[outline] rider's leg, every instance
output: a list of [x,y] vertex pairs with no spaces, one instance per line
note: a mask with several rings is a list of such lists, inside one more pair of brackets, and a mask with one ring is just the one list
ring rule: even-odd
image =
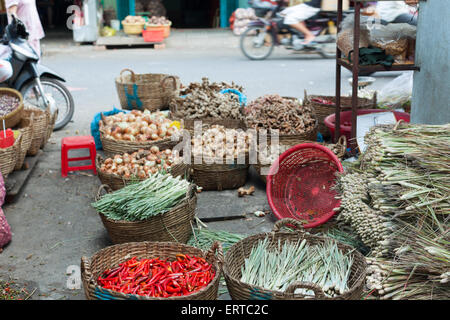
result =
[[301,32],[304,34],[304,39],[303,44],[307,44],[314,40],[315,37],[307,27],[304,21],[310,18],[316,14],[321,10],[304,4],[300,4],[292,7],[289,7],[282,12],[285,16],[284,23]]
[[312,34],[310,30],[306,27],[306,25],[304,21],[294,24],[292,24],[289,26],[301,32],[304,36],[304,44],[307,44],[313,41],[315,38],[314,34]]

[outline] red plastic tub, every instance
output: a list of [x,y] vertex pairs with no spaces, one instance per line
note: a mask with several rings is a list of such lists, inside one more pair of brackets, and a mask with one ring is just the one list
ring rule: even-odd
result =
[[[2,131],[4,130],[0,130],[0,148],[7,148],[13,145],[15,140],[14,137],[14,132],[10,129],[6,129],[6,132]],[[5,134],[6,133],[6,137],[5,139]]]
[[150,28],[143,30],[142,34],[145,42],[153,42],[157,43],[165,41],[164,40],[164,38],[165,32],[163,27],[159,28]]
[[[340,130],[340,134],[346,136],[347,140],[351,139],[351,131],[352,127],[351,123],[352,111],[345,111],[340,113],[340,123],[341,121]],[[335,126],[335,114],[333,113],[324,119],[324,123],[328,128],[330,132],[332,138],[334,138]],[[397,121],[402,120],[409,123],[410,121],[410,114],[405,112],[392,111]],[[361,115],[373,113],[388,112],[390,110],[372,109],[361,109],[357,111],[357,115]]]
[[287,218],[293,218],[302,222],[304,228],[312,228],[320,225],[331,219],[336,212],[333,209],[340,206],[340,200],[336,199],[337,192],[333,188],[335,181],[337,172],[343,172],[342,164],[333,152],[324,146],[313,143],[306,143],[297,145],[283,153],[271,167],[267,179],[266,190],[269,204],[276,218],[280,219]]

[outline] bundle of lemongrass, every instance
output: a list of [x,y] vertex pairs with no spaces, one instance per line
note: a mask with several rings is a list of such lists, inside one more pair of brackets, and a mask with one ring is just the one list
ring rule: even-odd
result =
[[[348,280],[350,276],[351,268],[353,261],[351,254],[342,252],[337,246],[336,242],[331,240],[323,244],[313,245],[307,244],[305,239],[297,242],[293,242],[285,241],[283,244],[279,239],[278,244],[271,245],[269,238],[260,241],[253,247],[249,256],[245,261],[241,271],[242,276],[241,281],[248,284],[258,286],[270,290],[280,291],[284,292],[291,284],[297,281],[314,283],[321,287],[326,296],[330,297],[334,297],[342,294],[348,290]],[[313,297],[313,291],[306,289],[296,289],[295,293]]]
[[367,285],[383,298],[400,299],[435,299],[448,298],[448,284],[450,248],[449,236],[450,190],[450,125],[435,126],[425,125],[401,125],[398,129],[387,126],[377,127],[366,136],[367,149],[351,172],[340,177],[338,184],[341,200],[341,212],[338,218],[348,223],[371,249],[373,272],[367,277]]

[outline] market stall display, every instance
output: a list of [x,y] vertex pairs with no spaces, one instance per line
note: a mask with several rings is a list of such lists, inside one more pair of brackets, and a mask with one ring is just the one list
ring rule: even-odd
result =
[[121,22],[125,33],[129,35],[139,35],[142,33],[146,21],[144,17],[140,16],[133,16],[129,15]]
[[23,98],[20,92],[16,90],[8,88],[0,88],[0,129],[3,130],[5,125],[6,128],[12,128],[18,124],[21,120],[24,107],[23,102]]
[[277,129],[279,133],[279,141],[281,144],[294,145],[302,141],[316,141],[317,137],[318,121],[313,108],[308,105],[301,105],[297,99],[290,99],[282,97],[276,94],[263,96],[249,103],[245,110],[246,122],[248,128],[257,130],[264,129],[272,131]]
[[[108,247],[97,252],[92,258],[82,257],[81,262],[81,270],[84,289],[87,299],[92,300],[217,300],[219,281],[222,272],[223,254],[220,243],[215,242],[207,252],[194,247],[174,242],[140,242],[138,243],[129,243]],[[129,287],[134,289],[128,289],[127,284],[120,286],[123,282],[119,279],[126,273],[131,280]],[[109,281],[103,277],[109,274]]]
[[234,35],[240,36],[242,34],[247,30],[247,27],[250,22],[256,20],[257,18],[255,11],[253,8],[239,8],[235,10],[234,14],[234,18],[231,22],[230,27],[232,30]]
[[[361,75],[367,75],[375,72],[386,71],[397,71],[420,70],[420,67],[409,61],[404,61],[397,64],[393,55],[386,54],[386,50],[373,46],[361,47],[364,37],[368,38],[364,40],[370,41],[368,31],[379,28],[373,28],[373,21],[365,20],[365,16],[361,17],[361,10],[363,6],[363,1],[359,0],[354,0],[354,14],[342,21],[343,13],[341,4],[339,1],[338,10],[338,18],[337,23],[338,29],[338,33],[336,61],[336,126],[337,136],[341,136],[340,129],[341,123],[340,119],[341,105],[341,82],[342,66],[352,72],[352,108],[350,144],[353,155],[357,152],[356,138],[357,128],[358,92],[358,77]],[[351,28],[352,33],[348,36],[354,38],[350,43],[351,49],[347,51],[350,47],[346,49],[339,44],[339,35],[342,31]],[[408,60],[410,58],[416,41],[409,41],[407,50]],[[355,58],[349,60],[353,55]],[[410,33],[405,35],[409,37]]]
[[295,146],[283,153],[271,167],[267,178],[266,191],[269,204],[275,217],[279,219],[288,218],[297,219],[303,223],[303,228],[313,228],[323,224],[330,220],[336,214],[335,210],[340,205],[339,200],[335,199],[337,193],[334,189],[336,176],[339,172],[343,172],[343,168],[341,163],[334,153],[329,149],[323,146],[313,143],[303,143]]
[[186,179],[189,175],[189,165],[183,163],[182,159],[177,153],[170,149],[160,150],[156,145],[147,150],[141,149],[130,154],[126,153],[121,155],[116,155],[110,158],[104,159],[99,155],[97,155],[96,165],[99,178],[102,184],[108,185],[112,190],[117,190],[132,182],[139,180],[144,180],[152,174],[160,172],[168,172],[175,177],[180,176]]
[[371,248],[371,263],[367,284],[373,296],[385,299],[449,299],[448,284],[446,280],[449,260],[449,228],[447,216],[450,203],[448,196],[449,172],[448,159],[450,155],[450,125],[424,125],[400,123],[394,126],[390,125],[374,127],[366,137],[367,148],[353,168],[340,178],[337,184],[341,200],[341,211],[337,218],[352,226],[365,244]]
[[191,141],[192,151],[192,178],[196,185],[206,190],[217,190],[236,189],[244,185],[247,179],[249,164],[248,158],[250,146],[253,137],[252,134],[241,130],[230,129],[217,125],[212,125],[209,129],[202,131],[202,135],[194,136]]
[[153,74],[155,73],[137,74],[130,69],[124,69],[115,80],[116,88],[118,94],[122,109],[129,110],[137,109],[142,111],[146,109],[153,111],[167,109],[169,101],[174,97],[178,97],[181,84],[180,79],[176,76],[165,74]]
[[[20,151],[20,147],[22,135],[21,135],[20,131],[16,131],[14,135],[14,142],[11,146],[4,148],[0,148],[0,173],[6,178],[10,173],[14,171],[19,151]],[[1,129],[0,135],[6,135],[5,131]]]
[[157,29],[157,30],[161,29],[163,30],[164,38],[166,38],[170,36],[170,31],[172,23],[170,20],[163,16],[151,16],[153,17],[149,18],[144,27],[151,30]]
[[165,113],[161,112],[156,112],[133,110],[129,113],[120,113],[110,116],[103,117],[99,124],[100,137],[105,153],[110,156],[113,156],[137,151],[141,149],[149,149],[155,145],[162,150],[173,147],[174,143],[171,138],[178,130],[177,126],[173,126],[173,120],[168,119]]
[[[172,115],[177,118],[183,119],[185,128],[192,131],[196,120],[201,120],[203,124],[212,124],[223,125],[229,128],[242,128],[245,126],[244,121],[244,116],[242,110],[242,96],[243,88],[233,83],[229,84],[222,82],[223,83],[210,82],[208,78],[203,78],[201,83],[192,83],[187,87],[181,89],[180,93],[181,97],[172,99],[169,104]],[[232,92],[220,93],[229,89],[238,93]]]
[[45,145],[46,138],[49,130],[48,128],[49,126],[50,111],[48,110],[45,111],[41,109],[29,106],[27,106],[24,111],[23,119],[33,119],[33,135],[31,143],[26,155],[35,156],[40,150],[41,146]]
[[98,212],[109,235],[114,243],[123,243],[137,241],[173,241],[186,243],[191,235],[191,223],[194,219],[197,199],[194,186],[180,177],[175,178],[169,174],[157,173],[140,182],[130,184],[121,189],[101,195],[106,186],[101,186],[96,199],[92,206]]
[[220,230],[214,230],[206,228],[195,228],[192,235],[187,244],[198,248],[204,250],[206,250],[211,247],[213,243],[217,241],[221,243],[223,249],[224,255],[231,246],[245,238],[245,236],[240,234],[232,233],[226,231]]
[[[253,235],[246,238],[232,246],[225,255],[224,269],[223,269],[228,289],[233,300],[254,300],[258,299],[281,300],[299,300],[308,299],[341,300],[360,299],[363,291],[367,265],[364,256],[348,245],[336,242],[329,238],[319,237],[305,233],[302,229],[302,224],[293,219],[284,219],[277,222],[271,232]],[[292,232],[281,231],[281,227],[293,224],[297,229]],[[340,266],[342,272],[333,270]],[[331,259],[336,263],[331,265]],[[262,260],[265,255],[266,261]]]
[[17,155],[15,170],[20,170],[23,166],[27,153],[30,148],[32,142],[33,136],[33,124],[34,126],[33,114],[30,114],[30,118],[22,118],[22,119],[17,128],[21,133],[22,138],[21,139],[21,143]]
[[[308,95],[305,89],[303,105],[308,105],[312,107],[318,119],[318,129],[319,131],[325,139],[330,137],[329,131],[327,127],[324,122],[324,119],[331,114],[335,113],[336,107],[335,103],[336,101],[336,96],[314,95]],[[372,99],[358,97],[358,108],[363,109],[373,109],[377,107],[377,95],[374,95]],[[341,96],[341,110],[351,110],[352,100],[352,96]]]
[[[258,154],[258,160],[257,164],[252,165],[255,169],[261,179],[266,182],[269,171],[273,163],[277,160],[280,155],[292,147],[294,147],[290,145],[279,145],[278,148],[272,148],[271,146],[267,146],[267,151],[263,153],[261,149]],[[321,143],[317,143],[317,144],[325,146],[331,150],[339,159],[343,159],[346,153],[347,141],[343,135],[335,144]],[[300,141],[299,144],[308,142],[306,141]]]

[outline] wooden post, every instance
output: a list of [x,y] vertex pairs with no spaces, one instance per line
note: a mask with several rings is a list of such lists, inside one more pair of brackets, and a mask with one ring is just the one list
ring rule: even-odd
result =
[[353,56],[352,60],[353,62],[352,71],[353,75],[352,86],[352,126],[350,144],[353,154],[356,153],[357,145],[356,137],[357,129],[357,121],[358,99],[358,84],[359,62],[359,50],[360,28],[360,10],[362,5],[360,1],[356,1],[355,4],[354,27],[354,34],[353,39],[354,43],[353,52]]

